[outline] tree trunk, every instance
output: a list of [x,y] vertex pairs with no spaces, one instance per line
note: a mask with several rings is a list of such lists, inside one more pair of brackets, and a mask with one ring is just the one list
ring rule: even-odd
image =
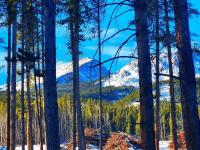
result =
[[[22,130],[21,128],[22,138],[22,150],[25,150],[26,137],[25,132],[25,119],[24,115],[25,113],[24,98],[24,75],[25,71],[24,66],[24,60],[21,60],[21,106],[22,120],[21,124]],[[22,3],[22,28],[23,26],[22,31],[22,54],[25,50],[25,42],[26,40],[25,35],[26,21],[25,17],[26,11],[26,0],[23,0]]]
[[147,22],[147,5],[145,1],[137,0],[135,1],[136,31],[137,46],[138,52],[138,61],[139,75],[140,95],[140,101],[141,121],[141,130],[142,148],[145,150],[155,150],[155,143],[154,122],[154,115],[153,104],[152,85],[151,64],[150,59],[149,40]]
[[33,142],[32,127],[32,111],[31,102],[30,87],[30,69],[28,65],[27,68],[26,76],[27,74],[26,78],[27,82],[26,80],[27,84],[27,94],[28,106],[27,121],[27,144],[28,150],[33,150]]
[[79,71],[79,52],[80,54],[79,47],[79,42],[80,36],[79,38],[80,24],[80,2],[79,0],[75,0],[74,3],[74,15],[75,19],[74,24],[74,51],[72,52],[73,58],[73,67],[74,83],[74,87],[73,85],[74,91],[74,98],[76,102],[77,119],[78,127],[78,142],[79,150],[84,150],[86,149],[84,133],[84,130],[82,116],[81,108],[80,95]]
[[176,113],[175,96],[173,73],[173,66],[171,49],[170,40],[170,32],[169,23],[168,8],[168,4],[167,0],[164,0],[165,19],[166,23],[166,44],[168,52],[169,71],[170,78],[169,80],[170,92],[169,90],[170,94],[171,109],[172,128],[173,142],[174,146],[174,150],[178,150],[177,134],[177,130]]
[[[38,84],[37,86],[37,81],[36,74],[34,74],[35,86],[36,99],[37,111],[38,124],[39,132],[40,149],[41,150],[43,150],[43,143],[42,136],[43,138],[42,129],[42,120],[41,116],[42,118],[41,114],[42,114],[41,112],[42,110],[40,106],[41,106],[41,96],[40,89],[41,91],[40,84],[40,74],[38,77]],[[37,32],[36,36],[37,50],[37,64],[35,62],[35,68],[36,70],[36,65],[37,65],[39,74],[40,72],[39,73],[40,69],[40,59],[39,44],[39,27],[38,20],[36,26],[37,30],[36,28]],[[37,13],[39,13],[38,10],[39,12],[38,6],[36,6]]]
[[103,148],[102,136],[103,128],[102,129],[103,125],[103,108],[102,104],[103,106],[102,99],[102,66],[101,64],[102,60],[102,56],[101,51],[102,53],[101,46],[101,29],[100,14],[100,0],[98,0],[97,9],[98,7],[98,17],[97,21],[98,27],[98,42],[99,58],[99,65],[100,63],[99,68],[99,96],[100,110],[99,115],[100,113],[99,117],[100,123],[100,134],[99,149],[102,150]]
[[55,27],[55,12],[56,14],[55,7],[55,1],[53,0],[46,0],[44,1],[45,11],[45,59],[45,79],[44,83],[45,93],[45,112],[46,132],[46,141],[47,149],[50,150],[59,150],[60,148],[59,130],[58,109],[57,96],[56,75],[56,56]]
[[159,38],[160,34],[159,29],[160,31],[159,16],[159,1],[157,0],[155,1],[156,9],[156,33],[155,37],[156,43],[156,73],[159,75],[156,75],[156,119],[155,136],[156,150],[159,150],[160,131],[160,82],[159,78],[160,66],[160,43]]
[[38,80],[39,84],[38,82],[39,86],[39,94],[38,92],[39,96],[39,116],[40,116],[39,120],[40,128],[39,126],[40,138],[40,150],[43,150],[43,127],[42,123],[43,115],[42,100],[41,91],[41,85],[40,76]]
[[[14,14],[13,23],[12,44],[12,102],[11,106],[12,110],[11,119],[11,137],[10,142],[11,146],[11,150],[15,150],[16,142],[16,62],[17,64],[16,59],[17,42],[17,14]],[[16,7],[16,5],[14,4],[15,6],[13,7]]]
[[7,9],[8,13],[8,47],[7,56],[8,54],[7,59],[7,149],[10,150],[10,102],[11,98],[10,93],[10,84],[11,68],[11,7],[9,3],[8,4],[8,9],[7,7],[8,11]]
[[[44,86],[44,78],[45,62],[45,27],[44,22],[45,24],[44,13],[44,2],[45,1],[41,0],[42,8],[42,12],[41,16],[42,20],[41,32],[42,36],[41,34],[42,40],[42,44],[41,42],[42,46],[42,55],[41,53],[42,57],[41,55],[42,61],[42,73],[43,77],[42,75],[43,84]],[[44,108],[42,108],[42,101],[41,102],[40,100],[41,115],[41,117],[46,118],[43,116],[45,116],[44,112]],[[41,93],[42,99],[41,96],[40,99],[42,100],[43,97],[43,99],[44,101],[45,89],[43,85],[43,96]],[[44,123],[41,122],[44,128],[44,135],[45,135],[46,130],[45,129],[46,125],[45,124],[45,120]],[[44,136],[44,143],[45,145],[46,143],[46,136]],[[41,119],[42,121],[42,118]]]
[[21,107],[22,119],[22,123],[21,121],[22,125],[21,123],[22,127],[21,125],[22,129],[21,131],[22,135],[22,150],[25,150],[26,139],[25,132],[25,119],[24,115],[25,113],[24,98],[24,71],[25,73],[24,68],[24,63],[22,60],[21,67],[21,71],[22,75],[21,76]]
[[34,76],[35,89],[36,103],[37,117],[36,117],[38,121],[39,136],[40,148],[40,150],[43,150],[42,133],[42,129],[41,131],[42,128],[41,119],[40,105],[39,98],[40,97],[38,93],[39,93],[38,90],[37,83],[37,79],[35,74]]
[[176,38],[179,57],[179,67],[180,79],[181,95],[181,99],[183,115],[183,121],[185,134],[187,149],[190,150],[198,150],[200,146],[200,125],[198,113],[198,108],[196,92],[196,83],[194,65],[191,46],[190,32],[189,29],[188,9],[188,5],[187,0],[174,0],[175,24],[176,22]]
[[[73,130],[72,128],[73,132],[73,150],[76,150],[76,118],[77,120],[76,113],[76,99],[75,94],[73,94],[73,128],[72,126]],[[70,40],[71,44],[70,42],[71,46],[71,51],[74,52],[74,29],[73,18],[74,20],[73,13],[73,9],[71,8],[69,8],[70,21],[69,25],[70,23],[70,36],[71,40],[70,38],[71,42]],[[76,90],[74,86],[73,91],[73,93],[77,93],[76,92]],[[76,81],[75,82],[75,77],[73,80],[73,85],[75,85]],[[73,70],[75,70],[75,67],[73,62]],[[74,59],[73,57],[72,59]]]

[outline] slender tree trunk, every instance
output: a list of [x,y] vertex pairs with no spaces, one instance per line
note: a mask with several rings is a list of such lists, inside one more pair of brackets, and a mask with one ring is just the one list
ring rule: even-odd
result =
[[200,146],[200,123],[198,113],[198,108],[196,92],[196,83],[194,65],[191,46],[190,32],[189,29],[188,8],[187,0],[174,0],[175,24],[176,22],[176,38],[179,57],[179,67],[180,79],[181,95],[181,99],[183,115],[183,122],[185,134],[187,149],[190,150],[198,150]]
[[[42,8],[42,16],[41,14],[42,22],[41,30],[42,44],[41,42],[42,46],[42,55],[41,53],[42,57],[41,56],[42,59],[42,73],[44,73],[45,65],[45,16],[44,12],[45,14],[45,9],[44,2],[45,1],[41,0]],[[43,88],[44,91],[45,90],[44,88]],[[44,76],[42,77],[44,78]],[[44,79],[42,80],[44,81]],[[42,91],[44,92],[44,93],[46,92]]]
[[155,1],[156,9],[156,33],[155,37],[156,41],[156,73],[159,75],[156,75],[156,121],[155,134],[156,150],[159,150],[160,131],[160,81],[159,77],[160,67],[160,43],[159,39],[160,35],[159,29],[160,31],[159,14],[159,1],[157,0]]
[[[11,146],[11,150],[15,150],[16,140],[16,62],[17,64],[16,59],[17,43],[17,14],[14,14],[13,22],[12,41],[12,102],[11,106],[12,110],[11,121],[11,137],[10,142]],[[16,8],[16,4],[14,4],[15,6]]]
[[79,150],[84,150],[86,149],[84,133],[84,128],[83,124],[81,108],[80,95],[79,71],[79,52],[80,54],[79,47],[79,42],[80,20],[80,2],[79,0],[75,0],[74,3],[74,15],[75,19],[74,24],[74,51],[72,52],[73,58],[73,68],[74,80],[74,84],[73,88],[75,89],[74,98],[76,102],[77,119],[78,127],[78,142]]
[[35,74],[34,77],[35,88],[36,98],[36,105],[37,113],[37,117],[36,117],[38,121],[39,136],[40,148],[40,150],[43,150],[42,133],[42,129],[41,131],[42,128],[41,125],[42,127],[41,122],[41,118],[40,114],[42,113],[40,113],[41,109],[40,111],[39,97],[37,83],[37,79]]
[[39,113],[40,117],[39,119],[40,123],[39,121],[40,125],[39,129],[40,131],[39,130],[40,133],[40,149],[43,150],[43,127],[42,123],[43,115],[42,100],[41,91],[41,85],[40,76],[38,80],[39,84],[38,82],[39,86],[39,108],[40,112],[39,110],[40,115]]
[[[73,150],[77,149],[76,148],[76,118],[77,120],[76,113],[76,99],[75,94],[73,94],[73,128],[72,126],[73,130],[72,128],[73,132],[73,138],[72,136],[73,140]],[[73,8],[69,8],[70,20],[70,24],[69,22],[70,26],[70,32],[71,44],[70,42],[71,46],[71,51],[74,52],[74,28],[73,19],[74,21],[73,12]],[[75,85],[76,82],[74,77],[73,81],[73,85]],[[73,89],[73,93],[77,93],[76,92],[75,86]],[[73,70],[75,69],[74,62],[73,64]],[[74,59],[73,57],[72,59]]]
[[136,30],[136,34],[138,54],[138,61],[139,75],[140,95],[140,101],[141,121],[141,130],[142,148],[145,150],[155,150],[155,143],[154,122],[154,115],[153,104],[152,85],[151,64],[150,59],[149,40],[147,22],[147,5],[145,1],[137,0],[135,2]]
[[[33,115],[32,110],[32,106],[31,89],[31,71],[33,67],[32,66],[34,62],[28,60],[27,64],[26,65],[26,71],[27,89],[27,99],[28,103],[27,122],[27,144],[28,150],[33,150],[33,146],[34,140],[35,139],[33,133],[35,133],[34,130]],[[28,41],[26,43],[30,45],[26,45],[28,48],[28,52],[34,56],[35,49],[34,34],[34,29],[28,24],[32,23],[32,20],[25,20],[30,22],[27,22],[28,29],[27,27],[29,33],[27,33],[29,37]],[[31,5],[28,11],[30,12],[28,13],[33,13],[32,8],[33,3],[34,2],[30,1],[30,5]],[[31,50],[32,47],[32,52]]]
[[30,69],[28,65],[27,68],[26,76],[27,74],[26,78],[27,82],[26,80],[27,84],[27,93],[28,107],[27,122],[27,144],[28,150],[33,150],[33,143],[32,128],[33,130],[32,123],[32,111],[31,102],[30,87]]
[[[43,150],[43,145],[42,136],[43,138],[42,131],[42,126],[41,113],[42,115],[41,110],[42,112],[40,105],[41,107],[40,103],[41,105],[41,96],[40,89],[41,91],[40,84],[40,75],[38,76],[39,80],[38,78],[39,90],[37,86],[37,81],[36,74],[34,75],[35,79],[34,77],[35,81],[35,88],[36,96],[37,112],[38,122],[39,134],[40,146],[40,150]],[[39,72],[40,70],[40,59],[39,44],[39,31],[38,20],[37,22],[36,28],[37,32],[36,36],[37,50],[37,61],[38,73],[41,73]],[[38,11],[38,6],[36,6],[37,14],[39,10]],[[36,69],[36,65],[35,63],[35,67]]]
[[22,127],[21,125],[22,129],[21,131],[22,133],[22,150],[25,150],[26,137],[25,134],[25,119],[24,115],[25,113],[24,98],[24,71],[25,73],[24,67],[24,63],[22,60],[21,67],[21,74],[22,72],[21,77],[21,106],[22,120],[22,125],[21,123]]
[[57,96],[56,75],[56,56],[55,27],[55,15],[56,11],[55,10],[56,6],[54,0],[46,0],[44,1],[45,11],[45,61],[45,79],[44,83],[45,93],[45,113],[46,131],[47,149],[50,150],[59,150],[60,148],[59,130],[58,109]]
[[103,122],[103,108],[102,104],[103,106],[102,99],[102,68],[101,63],[102,59],[101,56],[102,58],[101,54],[102,56],[101,51],[101,33],[100,28],[101,30],[100,15],[100,0],[98,0],[98,5],[97,3],[98,11],[98,18],[97,22],[98,26],[98,41],[99,57],[99,65],[100,63],[99,68],[99,93],[100,109],[100,136],[99,149],[101,150],[103,149],[102,145],[103,147],[102,143],[103,145],[102,140],[102,132],[103,128],[102,130]]
[[[42,16],[41,14],[42,21],[41,32],[42,36],[41,34],[42,40],[42,44],[41,42],[42,46],[42,55],[41,53],[42,57],[41,55],[42,61],[42,72],[43,88],[43,96],[42,94],[39,96],[42,96],[41,100],[44,99],[42,100],[44,100],[45,91],[44,84],[44,78],[45,62],[45,27],[44,22],[45,24],[44,15],[44,2],[45,1],[41,0],[42,8]],[[44,116],[45,116],[44,112],[44,108],[42,108],[42,101],[41,101],[40,102],[40,106],[41,110],[40,108],[41,112],[40,110],[41,114],[41,117],[45,118]],[[44,121],[44,123],[41,122],[44,128],[44,135],[45,135],[46,130],[45,129],[46,126]],[[46,143],[46,136],[44,136],[44,143],[45,145]],[[43,120],[42,118],[40,119]]]
[[169,70],[170,79],[169,83],[170,87],[169,91],[170,93],[171,111],[172,127],[173,142],[174,146],[174,150],[178,150],[177,134],[177,130],[176,113],[175,96],[173,73],[172,57],[170,41],[170,32],[169,23],[168,8],[168,4],[167,0],[164,0],[165,19],[166,23],[166,42],[168,53]]
[[10,84],[11,68],[11,7],[9,3],[8,4],[8,9],[7,7],[8,11],[8,49],[7,54],[8,52],[7,56],[8,54],[7,59],[7,149],[10,150],[10,102],[11,98],[10,93]]
[[[22,135],[22,150],[25,150],[26,137],[24,136],[26,136],[25,133],[25,119],[24,115],[25,113],[24,98],[24,75],[25,71],[24,66],[24,60],[21,60],[21,105],[22,121],[21,125],[22,129],[21,131]],[[26,23],[25,19],[26,7],[26,0],[23,0],[22,3],[22,28],[23,26],[22,31],[22,54],[25,50],[25,33]]]

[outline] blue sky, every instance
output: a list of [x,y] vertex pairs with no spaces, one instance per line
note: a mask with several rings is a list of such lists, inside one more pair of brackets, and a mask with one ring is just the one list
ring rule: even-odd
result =
[[[57,25],[56,32],[57,54],[57,61],[66,62],[71,61],[71,56],[67,48],[67,43],[68,35],[67,28],[64,26]],[[135,31],[127,31],[117,36],[103,46],[103,60],[113,57],[120,43],[123,41]],[[130,11],[119,18],[119,19],[112,22],[109,29],[107,33],[107,37],[108,37],[113,34],[117,31],[123,28],[127,27],[127,23],[134,18],[134,14],[133,11]],[[80,50],[83,52],[80,57],[82,58],[87,57],[93,58],[94,55],[97,49],[97,39],[95,38],[93,39],[89,39],[83,42],[81,42]],[[195,33],[200,34],[200,17],[196,18],[197,17],[192,17],[190,20],[190,29],[192,33]],[[131,40],[122,50],[119,55],[131,55],[136,45],[134,40]],[[105,17],[102,20],[101,28],[102,32],[102,36],[103,34],[104,36],[106,29],[109,19],[108,19],[113,9],[109,7],[106,11]],[[125,65],[131,61],[131,59],[121,59],[116,63],[115,63],[113,69],[112,67],[112,72],[118,71],[121,67]],[[0,66],[5,65],[6,62],[4,61],[6,53],[6,51],[1,47],[0,48]],[[4,39],[5,43],[3,44],[7,44],[7,30],[4,28],[0,28],[0,37]],[[3,70],[0,70],[0,85],[5,84],[6,78],[5,69],[1,69]],[[196,9],[197,7],[200,11],[200,0],[189,0]],[[192,41],[197,42],[200,44],[200,37],[192,37]],[[125,10],[129,10],[130,8],[125,7],[121,7],[118,11],[118,15],[119,13]],[[110,63],[105,64],[105,65],[109,70],[110,64]],[[85,34],[86,38],[90,35]],[[1,44],[0,46],[4,46]],[[95,57],[98,58],[98,56]]]
[[[66,61],[70,61],[71,57],[66,47],[66,46],[67,45],[62,43],[67,43],[67,33],[65,28],[63,27],[58,27],[57,30],[57,56],[58,60]],[[105,44],[103,47],[103,59],[105,60],[114,56],[115,53],[118,48],[119,44],[123,41],[135,31],[126,31],[128,32],[124,32]],[[134,14],[132,10],[131,12],[127,13],[121,17],[119,19],[112,22],[108,31],[107,36],[108,37],[113,34],[117,31],[126,27],[127,27],[127,23],[134,18]],[[91,39],[85,41],[81,43],[81,47],[80,50],[84,53],[79,57],[93,57],[97,48],[97,39]],[[200,17],[192,17],[190,20],[190,30],[192,33],[196,33],[200,35]],[[134,52],[131,51],[136,47],[135,41],[132,40],[123,48],[120,54],[121,55],[130,55]],[[101,27],[102,29],[102,38],[105,33],[106,28],[108,23],[108,19],[113,9],[109,7],[105,16],[106,16],[102,21]],[[117,64],[116,67],[113,67],[112,71],[116,71],[129,62],[132,59],[120,59]],[[191,2],[194,7],[199,9],[200,11],[200,1],[198,0],[191,0],[188,2]],[[121,12],[125,10],[129,10],[131,8],[123,7],[119,9],[118,14]],[[192,37],[192,41],[198,42],[200,41],[200,37]],[[111,63],[107,63],[105,66],[109,68],[110,64]]]

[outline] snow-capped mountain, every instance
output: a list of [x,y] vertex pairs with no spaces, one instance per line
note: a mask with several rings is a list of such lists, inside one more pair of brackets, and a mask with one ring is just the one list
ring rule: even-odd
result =
[[[104,79],[103,81],[103,85],[104,87],[111,86],[117,87],[124,86],[133,86],[137,88],[139,85],[138,66],[138,61],[136,60],[134,60],[127,65],[121,68],[118,73],[111,74],[111,76]],[[162,53],[160,56],[160,73],[167,74],[169,74],[168,69],[168,60],[167,53]],[[169,85],[165,83],[164,83],[160,85],[161,100],[162,99],[168,99],[170,98],[169,91]],[[195,69],[196,77],[199,77],[200,75],[200,54],[196,53],[194,53],[193,56]],[[173,66],[174,76],[179,76],[179,69],[177,56],[177,52],[175,51],[172,56],[173,56]],[[152,62],[152,81],[155,82],[155,58],[153,58],[151,62]],[[165,76],[160,76],[160,80],[163,81],[169,80],[169,77]],[[155,90],[154,93],[155,95]]]
[[[103,85],[104,87],[109,86],[113,86],[117,87],[124,86],[133,86],[138,87],[139,83],[138,66],[138,61],[136,60],[134,60],[125,66],[120,69],[119,72],[112,74],[108,77],[103,80]],[[166,74],[170,74],[168,72],[168,60],[167,53],[162,53],[160,56],[160,73]],[[200,54],[194,53],[193,55],[194,63],[196,73],[196,77],[200,75]],[[179,75],[179,70],[176,52],[173,52],[173,65],[174,75],[177,76]],[[153,83],[155,80],[155,58],[153,58],[152,61],[152,77]],[[170,78],[165,76],[160,76],[160,80],[162,81],[167,80]]]
[[138,80],[139,82],[138,73],[137,60],[130,62],[129,64],[123,67],[119,70],[119,72],[112,74],[103,80],[103,85],[104,87],[109,86],[113,86],[117,87],[124,86],[138,86]]
[[[98,67],[92,67],[92,66],[97,64],[100,63],[96,60],[95,59],[93,60],[89,58],[84,58],[79,61],[80,78],[80,82],[91,82],[97,80],[99,77],[99,72]],[[56,71],[57,77],[57,83],[60,84],[71,82],[73,77],[73,67],[72,62],[68,62],[70,63],[58,63]],[[102,77],[104,77],[108,75],[109,73],[109,71],[104,67],[102,67]]]

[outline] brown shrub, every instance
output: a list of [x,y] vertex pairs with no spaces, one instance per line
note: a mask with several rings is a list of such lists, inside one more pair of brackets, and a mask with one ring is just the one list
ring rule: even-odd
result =
[[120,132],[116,133],[113,133],[109,139],[107,141],[105,145],[104,150],[128,150],[128,148],[129,148],[134,145],[134,146],[139,147],[141,146],[141,142],[138,138],[130,136],[128,134]]

